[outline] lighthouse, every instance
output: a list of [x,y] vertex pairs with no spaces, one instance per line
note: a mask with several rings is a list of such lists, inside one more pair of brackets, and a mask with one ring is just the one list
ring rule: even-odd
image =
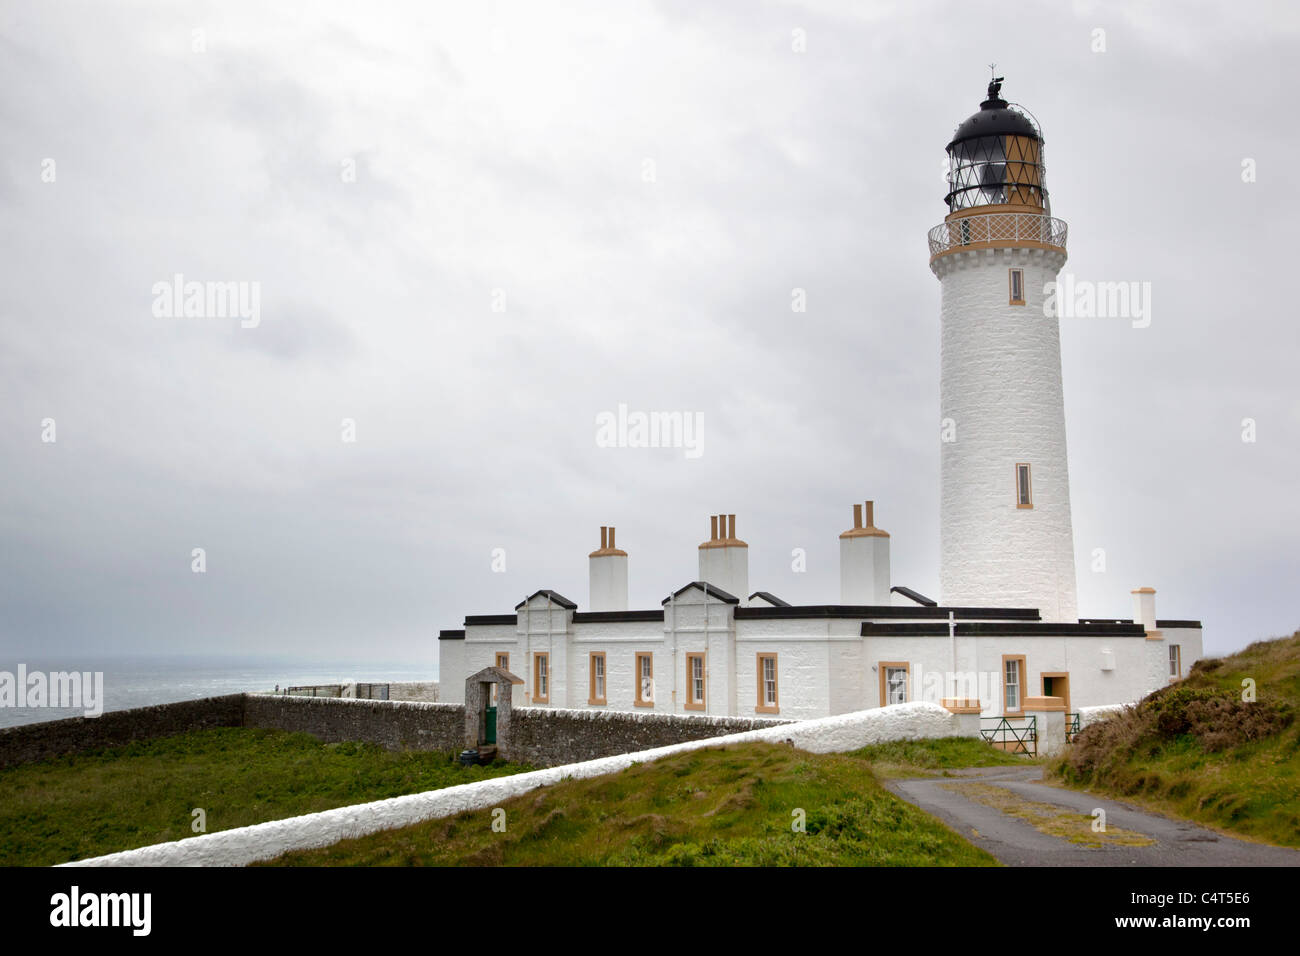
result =
[[1030,114],[1001,98],[1002,78],[994,77],[979,110],[961,122],[948,146],[947,215],[929,234],[930,267],[941,283],[941,353],[940,590],[945,606],[1037,607],[1044,621],[1076,622],[1077,598],[1069,489],[1058,318],[1045,314],[1044,300],[1066,259],[1067,224],[1053,217],[1046,183],[1042,130]]

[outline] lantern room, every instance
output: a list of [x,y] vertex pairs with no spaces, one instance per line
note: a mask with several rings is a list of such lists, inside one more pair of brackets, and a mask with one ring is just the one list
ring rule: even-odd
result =
[[989,84],[986,99],[979,110],[960,124],[947,148],[949,158],[947,203],[950,217],[968,215],[977,207],[1012,207],[998,210],[982,209],[978,211],[1031,212],[1050,216],[1050,203],[1045,185],[1042,135],[1032,118],[999,97],[1003,78],[995,76]]

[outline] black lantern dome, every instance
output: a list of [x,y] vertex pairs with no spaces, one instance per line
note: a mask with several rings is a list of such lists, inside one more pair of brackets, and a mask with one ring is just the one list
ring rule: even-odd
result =
[[945,199],[951,214],[982,206],[1032,207],[1028,210],[1050,215],[1050,206],[1045,185],[1042,134],[1032,118],[999,97],[1003,78],[995,76],[989,84],[987,99],[982,102],[980,110],[961,123],[947,147],[949,157],[948,192]]

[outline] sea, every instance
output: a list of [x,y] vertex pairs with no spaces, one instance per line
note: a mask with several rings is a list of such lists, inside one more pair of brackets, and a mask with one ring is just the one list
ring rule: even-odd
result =
[[[277,687],[362,681],[367,682],[429,681],[438,679],[436,662],[324,661],[288,658],[239,658],[141,655],[132,656],[23,659],[27,674],[73,671],[103,674],[103,711],[111,711],[241,692],[271,692]],[[84,715],[82,708],[0,706],[0,728]],[[0,658],[0,670],[17,675],[19,662]]]

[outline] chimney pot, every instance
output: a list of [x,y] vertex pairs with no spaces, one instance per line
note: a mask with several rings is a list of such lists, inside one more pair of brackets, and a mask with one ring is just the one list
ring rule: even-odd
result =
[[601,530],[601,549],[605,549],[607,546],[607,527],[602,525]]
[[608,530],[608,546],[611,550],[615,548],[615,528],[611,525]]
[[727,537],[733,539],[735,538],[735,514],[728,515],[728,524],[729,524]]
[[874,527],[874,502],[869,500],[865,502],[866,526],[869,527]]
[[862,527],[862,508],[861,504],[856,504],[853,506],[854,522],[853,527],[857,529]]
[[714,515],[711,518],[711,540],[717,540],[719,536],[718,531],[718,516]]

